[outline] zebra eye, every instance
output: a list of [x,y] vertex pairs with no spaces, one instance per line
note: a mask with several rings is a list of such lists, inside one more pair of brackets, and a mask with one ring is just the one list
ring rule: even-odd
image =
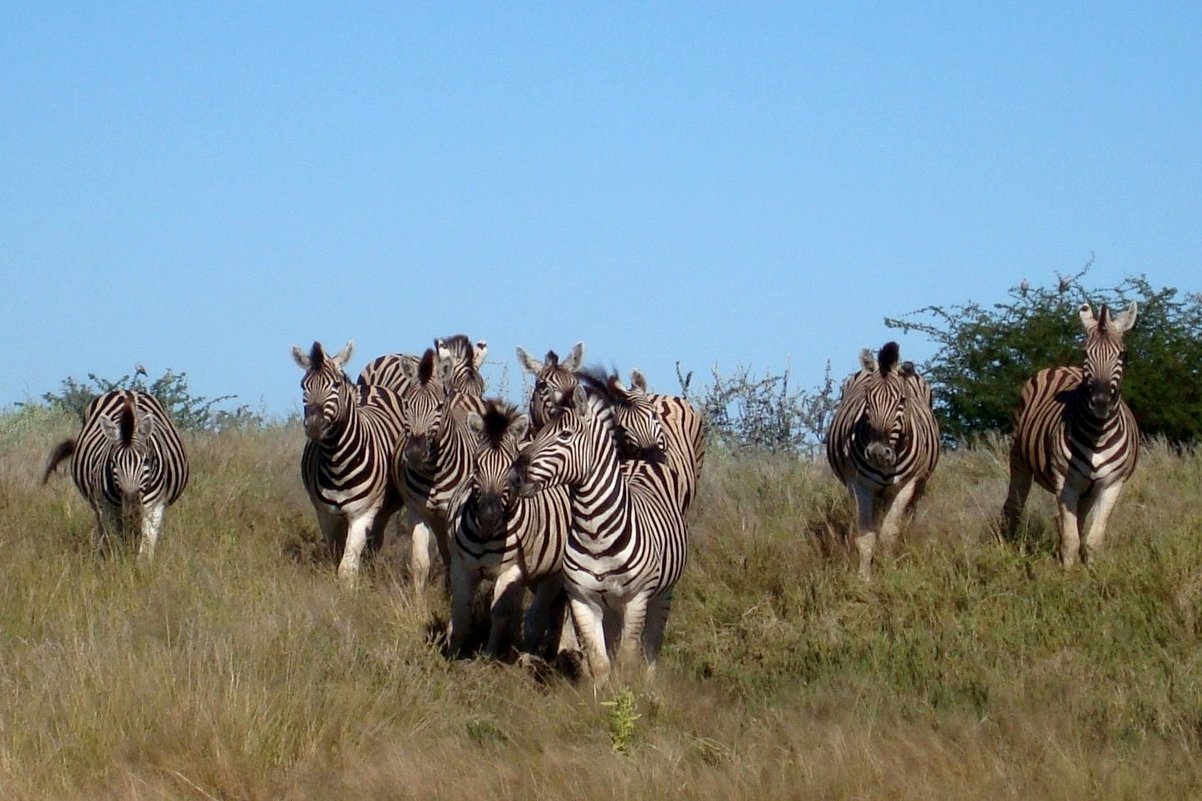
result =
[[570,441],[573,435],[572,432],[566,429],[561,429],[557,435],[557,439],[562,442]]

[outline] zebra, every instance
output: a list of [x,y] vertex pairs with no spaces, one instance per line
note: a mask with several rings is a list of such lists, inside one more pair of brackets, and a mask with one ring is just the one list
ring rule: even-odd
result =
[[653,668],[664,633],[674,586],[684,570],[689,532],[677,498],[677,481],[664,462],[636,460],[621,464],[615,442],[613,412],[603,395],[588,393],[579,385],[567,395],[547,425],[522,449],[512,471],[520,493],[527,495],[559,485],[570,490],[572,522],[564,557],[563,573],[573,621],[595,686],[604,685],[612,669],[603,625],[607,607],[621,616],[622,630],[616,656],[621,664],[637,659],[640,648],[648,665]]
[[534,586],[535,594],[525,619],[522,650],[532,652],[544,641],[555,639],[553,626],[561,619],[562,559],[570,522],[570,500],[566,487],[554,487],[524,498],[513,491],[509,472],[529,428],[529,418],[499,399],[486,400],[483,413],[470,412],[465,421],[474,438],[472,479],[462,483],[453,494],[447,512],[451,550],[451,617],[446,634],[451,654],[462,654],[469,633],[472,605],[477,588],[483,579],[495,580],[490,605],[490,628],[485,653],[497,658],[525,584]]
[[840,401],[832,419],[827,437],[827,459],[837,479],[847,487],[856,511],[856,544],[859,555],[859,574],[868,580],[878,537],[886,550],[894,546],[905,515],[911,513],[939,459],[939,428],[933,413],[931,388],[910,362],[899,363],[899,345],[888,341],[875,357],[867,348],[861,352],[861,370],[844,380]]
[[1123,336],[1136,322],[1137,304],[1132,301],[1126,310],[1115,315],[1104,303],[1097,318],[1087,302],[1078,311],[1085,333],[1083,365],[1047,368],[1033,375],[1023,387],[1016,414],[1010,454],[1010,482],[1003,510],[1005,533],[1012,539],[1017,533],[1021,514],[1033,479],[1055,496],[1058,507],[1061,563],[1070,568],[1079,556],[1088,564],[1102,547],[1108,520],[1126,482],[1136,468],[1139,448],[1139,427],[1131,411],[1120,395],[1124,351]]
[[705,434],[703,417],[685,397],[671,395],[648,393],[645,376],[639,370],[631,370],[631,390],[643,393],[654,408],[665,439],[664,450],[669,465],[677,475],[682,512],[686,512],[695,496],[705,454]]
[[337,355],[328,355],[319,342],[314,342],[308,354],[294,344],[292,358],[305,372],[301,382],[307,440],[301,459],[302,480],[314,507],[319,526],[338,563],[338,578],[350,586],[356,582],[364,549],[379,550],[388,520],[401,506],[400,496],[392,485],[389,472],[392,455],[398,449],[403,433],[401,396],[386,387],[352,383],[343,369],[354,349],[351,341]]
[[44,485],[62,460],[71,455],[73,482],[96,513],[99,541],[107,542],[111,534],[124,534],[137,522],[140,530],[139,558],[152,561],[165,509],[179,498],[189,481],[189,464],[181,440],[165,408],[152,394],[134,390],[118,390],[105,393],[92,400],[86,408],[80,434],[58,444],[50,453],[42,478]]
[[548,351],[543,361],[536,360],[521,347],[517,347],[517,356],[522,368],[534,378],[534,384],[530,400],[530,414],[533,430],[537,431],[547,423],[563,396],[579,384],[577,373],[581,368],[584,355],[584,342],[576,342],[567,358],[561,362],[555,351]]
[[[392,456],[390,472],[393,484],[407,507],[419,516],[426,527],[425,532],[416,530],[413,547],[415,583],[423,584],[429,568],[428,542],[419,541],[419,535],[433,536],[444,566],[450,568],[450,554],[447,536],[447,514],[451,496],[461,483],[470,478],[472,438],[466,427],[467,414],[483,412],[483,399],[469,391],[447,391],[447,385],[453,381],[456,363],[453,359],[442,359],[432,347],[425,352],[419,365],[416,388],[403,400],[404,441]],[[424,564],[416,561],[424,557]]]
[[482,398],[485,388],[484,381],[479,371],[484,363],[488,348],[486,340],[482,340],[472,343],[466,335],[458,334],[450,337],[435,339],[435,348],[441,360],[450,360],[451,366],[447,370],[444,382],[448,391],[464,392]]

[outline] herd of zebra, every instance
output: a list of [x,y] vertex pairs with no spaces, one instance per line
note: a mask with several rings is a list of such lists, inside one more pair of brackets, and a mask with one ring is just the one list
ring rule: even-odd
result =
[[[446,637],[451,653],[461,654],[468,644],[474,598],[482,582],[493,581],[486,653],[499,656],[515,629],[525,590],[533,593],[521,626],[521,651],[546,656],[562,648],[580,649],[595,684],[605,683],[613,660],[654,664],[688,548],[688,515],[706,452],[702,417],[686,398],[650,393],[640,372],[632,372],[629,387],[616,375],[584,368],[581,342],[561,361],[553,350],[540,361],[518,347],[518,360],[534,382],[527,412],[497,398],[485,398],[481,368],[488,346],[460,335],[438,340],[420,356],[392,354],[376,358],[352,381],[345,371],[354,343],[331,355],[316,341],[308,352],[293,346],[292,357],[304,371],[302,479],[343,582],[355,583],[364,551],[380,548],[390,519],[400,520],[411,532],[410,570],[419,589],[429,575],[431,538],[444,563],[452,606]],[[1056,496],[1059,510],[1060,558],[1065,567],[1093,557],[1102,544],[1108,518],[1138,456],[1138,428],[1120,394],[1124,334],[1136,321],[1135,303],[1120,314],[1083,305],[1079,314],[1085,333],[1083,365],[1043,369],[1025,383],[1015,420],[1003,530],[1014,533],[1033,479]],[[864,350],[860,370],[846,378],[827,438],[827,461],[852,498],[860,573],[868,579],[877,545],[890,548],[936,467],[941,443],[930,386],[890,341],[877,354]],[[151,394],[116,390],[96,398],[87,408],[81,433],[52,449],[42,482],[70,455],[75,484],[96,512],[100,537],[140,526],[140,556],[152,558],[165,507],[180,497],[190,475],[184,449],[166,411]]]

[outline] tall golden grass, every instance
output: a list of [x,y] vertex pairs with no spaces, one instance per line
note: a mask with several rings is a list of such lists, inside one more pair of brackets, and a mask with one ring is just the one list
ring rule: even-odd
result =
[[394,545],[376,557],[357,591],[339,588],[297,474],[303,434],[295,427],[191,437],[192,485],[168,514],[155,563],[140,566],[129,552],[98,556],[91,541],[92,515],[65,474],[39,487],[38,471],[52,442],[74,432],[70,420],[12,412],[0,420],[0,796],[13,799],[646,798],[1018,799],[1181,798],[1199,795],[1202,718],[1202,497],[1202,455],[1150,445],[1112,521],[1112,535],[1099,564],[1065,573],[1054,562],[1049,499],[1033,492],[1026,547],[995,542],[992,528],[1006,485],[1003,442],[946,455],[896,555],[880,564],[870,586],[856,579],[844,535],[850,520],[844,496],[821,463],[710,455],[692,518],[693,545],[653,684],[631,676],[602,693],[511,664],[447,660],[430,634],[447,616],[437,581],[423,597],[413,597]]

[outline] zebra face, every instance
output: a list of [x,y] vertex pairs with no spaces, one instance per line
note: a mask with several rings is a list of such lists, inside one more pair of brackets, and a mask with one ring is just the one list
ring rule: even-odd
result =
[[1120,389],[1123,370],[1123,358],[1125,351],[1123,336],[1134,324],[1137,312],[1136,306],[1133,301],[1127,309],[1119,314],[1112,314],[1108,306],[1103,304],[1099,315],[1095,318],[1088,303],[1081,305],[1080,316],[1086,335],[1084,346],[1083,385],[1090,413],[1100,419],[1108,418],[1114,414],[1120,404]]
[[879,469],[887,469],[896,465],[899,446],[904,426],[906,395],[895,382],[887,379],[874,381],[866,390],[863,409],[855,429],[855,436],[870,464]]
[[149,413],[134,421],[132,406],[128,406],[122,415],[122,419],[116,421],[107,417],[101,417],[99,421],[102,432],[109,443],[110,450],[106,463],[105,483],[108,497],[120,500],[127,514],[140,508],[142,498],[149,487],[156,468],[156,454],[149,444],[156,425],[155,417]]
[[524,415],[518,415],[511,405],[490,401],[483,415],[472,413],[467,418],[468,428],[476,438],[472,461],[474,467],[471,480],[471,489],[479,532],[483,537],[492,538],[503,536],[505,532],[505,513],[514,491],[510,470],[517,456],[519,443],[524,439],[528,429],[528,418]]
[[528,497],[547,487],[564,485],[578,486],[591,476],[596,458],[596,447],[590,431],[593,413],[583,387],[577,386],[549,422],[521,450],[513,465],[511,479],[522,496]]
[[353,352],[353,341],[349,341],[337,355],[327,355],[320,342],[314,342],[308,355],[294,344],[292,351],[293,359],[305,372],[301,382],[305,432],[311,441],[318,442],[334,434],[345,419],[345,412],[350,402],[350,380],[342,370]]
[[626,390],[615,377],[610,379],[610,391],[616,399],[614,423],[620,452],[623,459],[636,459],[661,463],[665,461],[666,440],[657,411],[644,389],[636,386]]
[[432,391],[432,386],[421,389],[403,402],[405,435],[404,458],[411,467],[419,472],[432,473],[437,466],[438,446],[444,423],[444,398],[441,392]]
[[567,358],[561,362],[555,351],[548,351],[544,360],[540,361],[531,357],[522,347],[517,348],[517,354],[524,371],[534,377],[534,384],[530,401],[531,421],[536,428],[544,427],[555,413],[556,409],[579,383],[576,373],[580,368],[584,352],[583,342],[577,342]]

